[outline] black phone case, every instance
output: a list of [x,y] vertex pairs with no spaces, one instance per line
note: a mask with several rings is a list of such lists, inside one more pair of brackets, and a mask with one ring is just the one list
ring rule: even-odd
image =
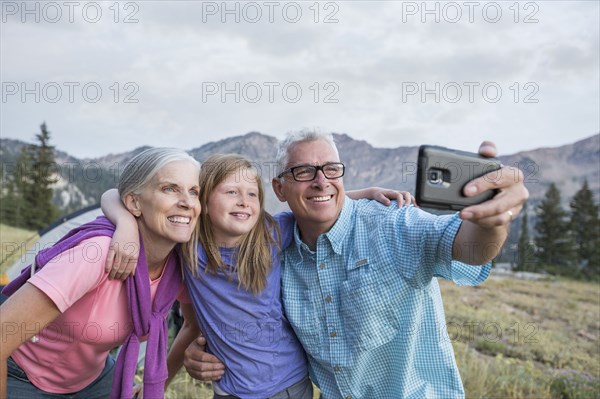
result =
[[[494,158],[486,158],[474,153],[450,149],[438,146],[424,145],[419,148],[416,189],[416,198],[418,206],[449,210],[460,210],[468,206],[477,204],[492,198],[497,190],[490,190],[473,197],[465,197],[461,192],[468,181],[501,168],[501,162]],[[497,178],[501,177],[498,172]]]

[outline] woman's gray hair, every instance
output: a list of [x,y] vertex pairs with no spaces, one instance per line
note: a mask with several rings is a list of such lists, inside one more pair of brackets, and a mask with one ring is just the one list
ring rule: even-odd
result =
[[279,143],[276,159],[277,165],[277,175],[278,175],[285,171],[288,164],[289,154],[295,145],[306,142],[311,142],[321,140],[328,142],[339,156],[338,151],[331,133],[325,133],[313,130],[303,130],[289,133],[288,134],[285,139]]
[[121,200],[124,200],[129,193],[140,194],[144,187],[163,166],[175,161],[190,161],[200,169],[200,163],[186,152],[180,149],[172,148],[151,148],[140,153],[130,160],[119,177],[118,190]]

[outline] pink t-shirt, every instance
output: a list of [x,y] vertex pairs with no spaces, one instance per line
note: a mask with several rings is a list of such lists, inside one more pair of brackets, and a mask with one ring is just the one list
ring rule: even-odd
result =
[[[22,344],[11,356],[26,373],[31,382],[37,387],[48,392],[63,394],[80,391],[96,379],[104,369],[106,358],[110,350],[122,344],[132,329],[130,310],[127,297],[126,286],[123,281],[108,280],[108,274],[103,270],[111,238],[103,235],[80,242],[78,246],[55,257],[28,281],[46,294],[56,305],[62,314],[47,326],[33,339]],[[178,298],[183,303],[191,303],[182,283]],[[153,300],[162,276],[150,283],[152,301]]]

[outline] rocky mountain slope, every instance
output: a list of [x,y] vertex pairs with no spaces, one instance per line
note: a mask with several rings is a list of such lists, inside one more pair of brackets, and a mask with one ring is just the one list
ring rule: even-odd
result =
[[[568,202],[586,178],[597,199],[600,191],[600,135],[596,134],[586,139],[564,146],[553,148],[543,148],[499,157],[504,164],[519,167],[525,174],[527,186],[531,195],[529,206],[534,206],[540,201],[552,181],[561,189],[564,206],[568,206]],[[345,186],[350,189],[376,185],[414,192],[415,188],[416,166],[418,147],[377,148],[364,141],[356,140],[345,134],[334,134],[342,159],[346,164]],[[139,147],[132,151],[117,153],[91,159],[80,159],[56,149],[56,177],[54,202],[65,211],[74,210],[97,202],[102,192],[108,188],[115,186],[120,172],[129,159],[148,147]],[[276,138],[255,132],[205,144],[189,151],[198,161],[203,161],[213,153],[239,153],[249,157],[260,171],[265,184],[270,185],[270,181],[275,173]],[[10,173],[24,142],[11,139],[0,139],[0,150],[4,173]],[[267,207],[272,213],[286,208],[276,199],[271,190],[267,189]]]

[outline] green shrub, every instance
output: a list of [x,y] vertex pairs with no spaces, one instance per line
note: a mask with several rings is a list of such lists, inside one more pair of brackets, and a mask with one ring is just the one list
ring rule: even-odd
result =
[[553,396],[563,399],[595,399],[600,397],[600,380],[588,373],[575,370],[562,370],[557,373],[551,385]]

